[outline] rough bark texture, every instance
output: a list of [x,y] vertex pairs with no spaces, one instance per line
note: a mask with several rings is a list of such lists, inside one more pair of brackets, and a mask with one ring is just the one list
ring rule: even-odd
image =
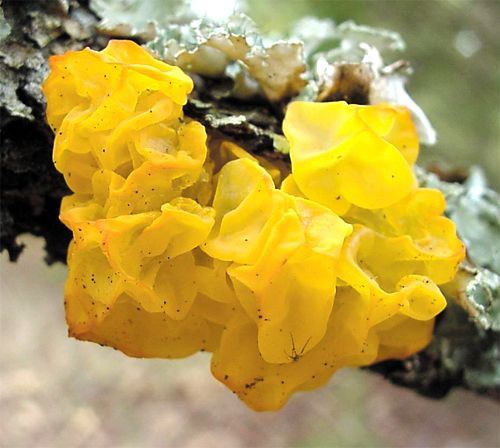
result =
[[454,303],[449,303],[448,307],[438,319],[436,326],[433,340],[428,348],[403,361],[385,361],[369,368],[383,375],[395,384],[410,388],[425,396],[433,398],[442,398],[451,390],[456,387],[462,387],[490,397],[500,401],[500,389],[496,379],[498,364],[498,332],[491,330],[482,330],[474,323],[463,309]]
[[[45,103],[39,87],[47,72],[47,59],[49,55],[88,46],[98,49],[106,45],[107,37],[101,35],[94,29],[98,21],[84,0],[65,0],[25,1],[5,0],[2,5],[6,21],[0,21],[2,35],[10,33],[0,44],[1,166],[1,220],[0,251],[7,250],[11,261],[15,262],[23,248],[16,241],[18,234],[29,233],[43,237],[46,243],[47,262],[64,261],[70,233],[58,220],[59,201],[68,191],[62,177],[53,167],[51,157],[53,134],[44,119]],[[403,361],[389,361],[373,366],[371,370],[381,373],[396,384],[411,388],[424,395],[435,398],[443,397],[453,387],[464,387],[499,399],[498,374],[498,332],[482,328],[470,319],[470,315],[459,305],[453,303],[437,321],[434,341],[427,349]],[[264,104],[244,104],[214,98],[207,95],[192,99],[186,108],[186,114],[200,120],[211,132],[221,132],[244,142],[249,149],[267,154],[271,157],[282,157],[272,152],[273,144],[272,135],[280,130],[281,115]],[[244,114],[247,118],[244,124],[235,123],[230,117]],[[209,82],[201,79],[196,82]]]
[[44,119],[45,102],[39,86],[48,72],[47,59],[49,55],[63,52],[67,49],[82,48],[87,45],[103,45],[102,37],[96,35],[94,29],[97,19],[85,6],[85,2],[68,4],[64,1],[24,1],[6,0],[2,5],[6,22],[2,23],[2,30],[10,26],[10,35],[0,44],[1,169],[1,216],[0,251],[7,250],[11,261],[15,261],[23,248],[16,241],[17,236],[23,233],[30,233],[44,238],[46,242],[47,259],[49,263],[65,260],[70,233],[57,219],[60,200],[68,191],[62,176],[54,170],[51,158],[53,134]]

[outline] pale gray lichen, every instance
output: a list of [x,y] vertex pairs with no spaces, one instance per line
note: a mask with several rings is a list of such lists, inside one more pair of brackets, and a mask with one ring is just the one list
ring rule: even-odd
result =
[[295,23],[291,30],[290,35],[302,42],[304,47],[304,54],[307,60],[309,60],[320,50],[335,45],[336,35],[336,25],[331,19],[320,19],[313,16],[306,16]]
[[419,136],[420,142],[427,145],[434,145],[437,141],[437,134],[430,121],[424,112],[416,102],[411,97],[406,90],[407,76],[395,67],[388,66],[379,70],[376,76],[372,80],[370,88],[370,104],[377,104],[386,102],[407,107],[411,111]]
[[1,42],[7,37],[8,37],[11,31],[11,27],[5,19],[4,12],[3,14],[3,10],[1,7],[1,0],[0,3],[0,42]]
[[447,213],[457,225],[457,231],[466,244],[469,260],[463,262],[455,279],[447,288],[446,292],[452,301],[437,329],[432,345],[429,350],[437,352],[448,375],[460,376],[465,385],[471,389],[489,391],[491,395],[500,394],[500,280],[498,260],[500,239],[500,196],[495,192],[487,188],[484,177],[478,168],[473,168],[469,177],[464,184],[452,183],[442,181],[435,175],[420,169],[416,171],[422,185],[440,189],[447,198]]
[[490,270],[500,275],[500,195],[488,187],[483,173],[479,167],[471,167],[469,176],[463,184],[446,182],[440,180],[437,175],[418,169],[417,174],[421,183],[426,186],[439,189],[445,194],[447,202],[447,215],[456,223],[458,232],[467,247],[468,257],[477,265]]
[[439,360],[437,368],[437,376],[441,376],[444,380],[458,383],[465,387],[478,392],[486,392],[492,397],[500,398],[500,356],[498,332],[493,330],[486,330],[478,326],[476,321],[471,321],[470,316],[460,307],[452,304],[447,307],[444,317],[437,327],[431,345],[423,352],[428,356]]
[[[443,181],[436,175],[417,167],[416,173],[420,183],[423,187],[437,188],[443,192],[447,201],[446,213],[456,224],[458,233],[466,245],[468,259],[462,263],[454,280],[443,288],[449,300],[448,308],[438,322],[431,345],[425,350],[408,361],[411,365],[407,372],[418,372],[418,387],[424,387],[423,382],[433,382],[444,387],[444,392],[455,383],[476,391],[486,393],[493,397],[500,398],[500,275],[498,262],[500,242],[500,195],[487,187],[484,176],[478,167],[471,168],[469,176],[463,184]],[[396,381],[408,385],[412,385],[411,378],[402,370],[397,373]],[[429,363],[422,372],[416,366]]]
[[169,25],[176,18],[181,19],[196,18],[189,8],[189,1],[183,0],[90,0],[90,7],[101,19],[98,25],[99,32],[107,35],[117,37],[136,37],[146,41],[156,38],[157,30]]
[[450,294],[467,313],[477,326],[485,330],[500,332],[500,195],[488,188],[482,171],[478,167],[473,167],[468,178],[463,184],[446,182],[442,181],[434,174],[417,169],[417,175],[422,185],[439,189],[444,193],[447,201],[446,214],[455,222],[459,236],[464,242],[467,248],[468,260],[464,261],[453,283],[449,288]]
[[356,24],[352,21],[336,24],[332,20],[307,17],[299,21],[286,39],[274,39],[260,34],[254,22],[243,13],[234,13],[223,22],[197,16],[188,0],[178,2],[154,0],[145,3],[135,0],[91,0],[91,8],[102,18],[99,27],[100,31],[115,36],[137,36],[147,42],[146,46],[167,62],[178,66],[191,73],[218,79],[226,77],[233,81],[232,86],[224,92],[226,96],[246,100],[260,95],[275,103],[295,97],[302,100],[326,101],[343,99],[352,102],[371,103],[387,102],[407,106],[414,116],[422,144],[434,144],[436,140],[435,132],[426,116],[405,90],[406,73],[383,65],[381,54],[388,57],[405,49],[404,41],[398,33]]
[[23,96],[34,100],[38,103],[43,104],[44,102],[43,95],[41,91],[41,84],[48,71],[48,65],[46,60],[41,51],[16,43],[12,43],[5,41],[0,46],[0,106],[4,108],[9,114],[15,117],[20,117],[33,120],[32,107],[22,100]]
[[[273,103],[296,96],[306,83],[304,76],[306,69],[304,60],[302,43],[295,40],[281,40],[268,44],[258,31],[254,22],[242,13],[231,15],[223,24],[207,19],[194,20],[187,24],[172,24],[162,28],[155,39],[146,45],[168,63],[178,66],[189,72],[213,78],[226,76],[238,79],[236,97],[250,97],[261,93]],[[247,93],[241,94],[243,86]],[[245,78],[254,80],[254,84]]]
[[334,36],[339,42],[338,46],[326,52],[326,57],[329,61],[346,62],[358,62],[364,58],[366,53],[362,45],[368,45],[376,48],[383,54],[391,54],[395,52],[402,52],[405,48],[405,43],[399,33],[379,28],[374,28],[369,26],[356,24],[354,21],[346,21],[336,26]]
[[[95,31],[95,18],[85,9],[75,5],[70,8],[66,0],[47,0],[46,5],[38,2],[25,2],[19,9],[10,7],[11,14],[22,14],[21,26],[12,27],[5,18],[3,7],[0,9],[5,25],[0,18],[0,34],[3,33],[4,37],[0,42],[0,107],[4,108],[9,116],[34,120],[33,106],[39,107],[45,103],[44,97],[41,91],[41,84],[48,72],[47,58],[49,54],[63,52],[68,49],[68,45],[62,43],[66,34],[72,38],[71,46],[80,49],[83,45],[79,41],[85,41],[93,36]],[[6,19],[13,20],[12,16]]]
[[465,296],[473,307],[475,312],[477,313],[474,317],[477,322],[485,329],[491,329],[500,333],[500,276],[493,272],[483,268],[477,268],[473,273],[473,278],[467,283],[465,291]]
[[405,87],[410,70],[407,62],[400,60],[385,66],[383,58],[391,59],[405,48],[404,41],[398,33],[356,24],[350,21],[337,25],[329,19],[322,20],[311,18],[307,18],[300,21],[292,31],[303,40],[310,69],[308,73],[309,82],[298,98],[302,100],[319,101],[345,100],[349,102],[368,104],[390,103],[407,107],[411,112],[417,127],[421,143],[431,145],[436,144],[436,132],[423,111],[408,94]]

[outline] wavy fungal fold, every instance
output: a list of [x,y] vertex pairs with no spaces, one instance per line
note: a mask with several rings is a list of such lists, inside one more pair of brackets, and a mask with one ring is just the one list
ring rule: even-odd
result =
[[51,71],[42,88],[47,99],[47,119],[56,134],[52,159],[73,193],[62,200],[60,219],[74,234],[68,252],[68,276],[65,289],[66,318],[71,336],[116,348],[134,357],[180,358],[201,351],[212,352],[212,373],[254,410],[279,410],[295,391],[314,389],[324,384],[336,370],[345,366],[365,366],[385,359],[404,358],[426,346],[431,339],[434,319],[447,305],[438,285],[451,281],[465,252],[451,221],[442,216],[446,202],[437,190],[419,188],[412,169],[418,154],[418,138],[408,110],[390,105],[358,106],[340,102],[325,103],[291,102],[282,127],[290,145],[291,165],[252,155],[232,141],[207,136],[203,125],[184,116],[182,108],[194,85],[182,69],[154,59],[146,50],[131,41],[113,41],[101,52],[86,49],[50,58]]

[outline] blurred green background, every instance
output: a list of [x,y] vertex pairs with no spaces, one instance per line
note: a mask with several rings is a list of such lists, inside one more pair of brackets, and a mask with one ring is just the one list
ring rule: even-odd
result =
[[[17,264],[10,264],[5,253],[0,256],[0,446],[5,448],[44,447],[176,447],[198,448],[281,447],[499,447],[500,429],[498,422],[499,406],[490,400],[462,391],[456,391],[444,400],[432,401],[391,385],[376,375],[359,370],[345,370],[336,375],[325,388],[309,393],[297,394],[282,412],[271,414],[258,414],[249,410],[209,375],[209,355],[202,354],[180,361],[142,360],[128,358],[116,351],[67,338],[62,299],[66,267],[61,265],[47,267],[43,262],[42,241],[30,237],[25,239],[28,249]],[[500,1],[385,1],[249,0],[249,13],[267,32],[288,30],[293,22],[306,15],[332,18],[337,22],[352,19],[356,22],[399,31],[407,43],[407,51],[402,56],[412,62],[415,72],[409,83],[409,92],[428,115],[440,135],[438,146],[423,150],[423,161],[443,160],[453,167],[478,164],[487,171],[490,182],[499,189],[500,145],[500,73],[498,59],[500,52]]]
[[409,92],[428,116],[438,133],[438,145],[422,149],[420,163],[440,162],[451,168],[479,165],[484,168],[491,185],[498,190],[500,185],[500,0],[276,0],[248,0],[249,14],[259,25],[264,32],[286,32],[292,23],[307,15],[333,19],[337,23],[347,20],[376,27],[385,28],[399,32],[407,44],[407,49],[401,57],[411,62],[415,72],[408,85]]

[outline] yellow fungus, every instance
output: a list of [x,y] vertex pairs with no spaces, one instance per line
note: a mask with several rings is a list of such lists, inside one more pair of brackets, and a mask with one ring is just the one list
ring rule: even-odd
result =
[[324,335],[335,295],[336,265],[344,239],[352,230],[351,226],[325,207],[304,199],[296,198],[276,189],[270,175],[254,161],[244,158],[226,164],[220,173],[214,204],[217,220],[211,235],[202,248],[209,256],[232,262],[227,271],[232,280],[239,302],[258,327],[258,340],[260,352],[266,361],[274,363],[292,362],[287,352],[291,333],[300,345],[305,345],[304,352],[313,348]]
[[343,103],[291,103],[282,126],[290,145],[291,167],[273,156],[255,155],[231,141],[211,135],[208,141],[203,125],[183,116],[182,108],[194,83],[179,69],[157,60],[135,43],[113,40],[101,53],[87,49],[51,58],[51,73],[42,87],[47,98],[47,118],[55,133],[54,160],[73,193],[62,200],[60,219],[74,232],[68,252],[68,277],[65,289],[66,317],[71,337],[111,346],[131,356],[173,358],[188,356],[199,350],[212,352],[212,373],[254,410],[276,410],[283,406],[294,392],[321,387],[337,369],[347,366],[364,366],[381,360],[407,357],[426,346],[432,337],[434,318],[447,304],[438,286],[451,280],[465,253],[452,222],[442,216],[445,205],[441,192],[418,187],[412,168],[418,154],[418,140],[408,110],[390,105],[358,106]]
[[389,206],[408,195],[415,188],[416,182],[410,167],[416,156],[415,144],[416,132],[411,121],[406,120],[407,128],[401,121],[408,117],[396,109],[386,106],[363,106],[349,105],[344,102],[322,103],[293,102],[288,107],[283,126],[284,133],[290,144],[293,177],[299,189],[309,198],[327,206],[340,215],[344,215],[352,204],[367,209],[375,209]]

